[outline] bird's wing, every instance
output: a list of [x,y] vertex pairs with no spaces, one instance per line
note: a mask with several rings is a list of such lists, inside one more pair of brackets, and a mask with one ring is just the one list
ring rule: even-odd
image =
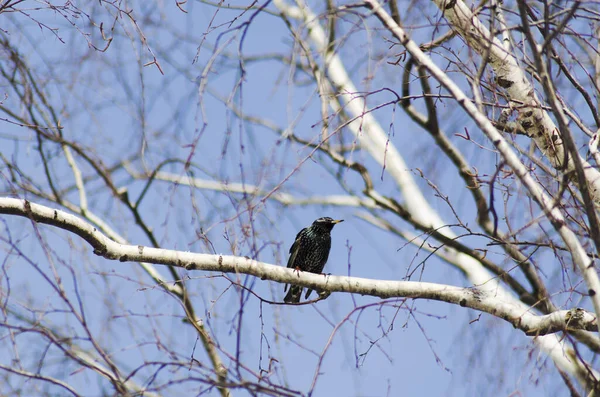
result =
[[300,247],[300,238],[305,229],[303,229],[297,234],[296,238],[289,251],[290,255],[287,266],[289,268],[295,268],[294,263],[298,252]]

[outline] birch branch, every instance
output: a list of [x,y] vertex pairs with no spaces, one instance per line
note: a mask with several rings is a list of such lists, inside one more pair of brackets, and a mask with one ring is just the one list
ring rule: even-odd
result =
[[324,275],[302,272],[258,261],[245,257],[205,254],[155,248],[146,246],[121,244],[112,240],[86,221],[74,215],[24,200],[11,198],[0,198],[0,213],[28,218],[34,222],[51,225],[78,235],[93,247],[94,253],[107,259],[125,262],[145,262],[180,267],[189,270],[195,270],[254,275],[262,279],[286,283],[291,283],[319,290],[331,292],[346,292],[383,298],[393,297],[435,300],[470,308],[490,314],[508,322],[528,335],[544,335],[561,331],[576,330],[597,330],[596,316],[580,308],[559,311],[543,316],[536,315],[532,310],[502,299],[498,295],[477,287],[465,288],[434,283],[407,281],[392,281],[340,276]]
[[[145,179],[152,178],[156,180],[164,181],[192,187],[199,189],[217,191],[228,193],[246,194],[252,196],[266,196],[270,194],[271,189],[264,189],[259,186],[234,182],[228,182],[214,181],[160,171],[150,175],[144,175],[128,169],[129,174],[138,179]],[[284,192],[276,191],[269,196],[269,199],[276,201],[284,205],[295,205],[299,206],[308,205],[327,205],[344,206],[366,208],[379,208],[375,201],[370,198],[361,198],[356,196],[346,195],[335,195],[299,197]]]

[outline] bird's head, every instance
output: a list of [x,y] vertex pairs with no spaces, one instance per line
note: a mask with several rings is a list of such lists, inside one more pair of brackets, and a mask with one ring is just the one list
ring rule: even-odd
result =
[[341,222],[343,222],[343,220],[335,220],[329,217],[322,217],[317,219],[313,222],[312,226],[328,230],[330,231],[335,225]]

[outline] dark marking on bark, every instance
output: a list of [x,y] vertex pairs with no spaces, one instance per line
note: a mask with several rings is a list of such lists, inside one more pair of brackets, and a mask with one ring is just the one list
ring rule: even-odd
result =
[[533,110],[529,110],[525,112],[522,114],[526,117],[531,117],[533,114]]
[[531,128],[533,125],[533,123],[529,120],[520,120],[520,123],[522,127],[526,130]]
[[[540,123],[538,131],[539,131],[540,136],[541,135],[545,135],[547,131],[547,130],[542,123],[541,125]],[[542,121],[540,120],[538,120],[538,123]]]
[[474,299],[478,302],[481,302],[483,294],[481,290],[477,288],[471,288],[470,290],[472,294]]
[[589,289],[588,294],[589,292],[590,297],[592,297],[596,295],[596,291],[592,289]]
[[139,255],[143,255],[144,247],[145,246],[139,245],[138,246],[138,251]]
[[444,5],[444,9],[447,10],[451,8],[454,8],[457,2],[457,0],[450,0]]
[[493,142],[495,146],[498,146],[501,142],[501,140],[499,139],[497,140],[496,140]]
[[58,214],[57,210],[54,210],[53,213],[53,219],[56,220],[58,219]]
[[513,81],[501,77],[497,77],[496,80],[497,84],[501,87],[507,89],[511,87],[514,83]]
[[218,266],[221,267],[223,263],[223,258],[220,254],[218,261]]
[[122,255],[119,259],[120,262],[124,262],[128,261],[128,256],[126,255]]
[[467,303],[467,300],[463,298],[463,299],[460,300],[459,305],[462,307],[466,307]]

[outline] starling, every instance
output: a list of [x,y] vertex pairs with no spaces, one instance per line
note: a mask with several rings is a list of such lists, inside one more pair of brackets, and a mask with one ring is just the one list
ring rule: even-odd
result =
[[[330,232],[335,225],[344,220],[335,220],[329,217],[323,217],[314,221],[311,226],[303,229],[298,233],[294,242],[289,251],[290,255],[287,266],[289,268],[321,274],[328,259],[331,246],[331,239]],[[284,300],[287,303],[299,303],[303,288],[302,286],[292,285]],[[313,289],[308,288],[305,298],[306,300]],[[286,284],[284,291],[289,287]]]

